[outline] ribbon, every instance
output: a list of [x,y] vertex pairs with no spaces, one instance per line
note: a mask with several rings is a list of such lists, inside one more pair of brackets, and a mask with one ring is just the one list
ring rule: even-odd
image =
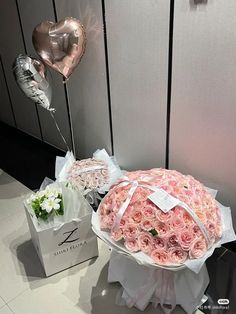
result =
[[49,109],[50,113],[52,117],[56,127],[61,137],[61,138],[66,146],[68,151],[70,151],[69,145],[68,144],[60,129],[60,128],[56,120],[54,115],[55,111],[55,109]]
[[89,191],[85,194],[84,194],[86,198],[86,200],[90,203],[88,204],[92,205],[94,204],[97,208],[98,206],[98,200],[100,200],[101,202],[102,199],[98,192],[94,190],[90,191]]
[[105,165],[101,166],[103,165],[97,166],[99,165],[95,166],[96,165],[85,168],[81,169],[75,171],[76,174],[79,175],[82,173],[89,172],[96,170],[100,170],[107,169],[107,167]]
[[[116,216],[116,218],[112,228],[112,230],[114,230],[118,229],[122,218],[125,212],[128,207],[133,196],[137,188],[137,187],[141,187],[146,188],[154,192],[161,191],[159,190],[164,191],[158,187],[160,187],[161,186],[156,186],[154,187],[149,185],[147,181],[146,183],[144,179],[141,178],[142,184],[140,184],[137,180],[133,181],[131,181],[126,175],[123,179],[117,186],[126,186],[131,184],[131,187],[128,193],[127,197],[125,201],[120,208]],[[184,208],[189,214],[193,219],[200,229],[206,241],[209,249],[211,242],[206,228],[202,222],[196,214],[188,205],[181,201],[176,198],[179,202],[178,201],[178,205]]]

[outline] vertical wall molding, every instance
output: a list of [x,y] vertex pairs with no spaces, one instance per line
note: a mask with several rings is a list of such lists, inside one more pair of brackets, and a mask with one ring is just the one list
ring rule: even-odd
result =
[[66,100],[67,112],[69,124],[70,132],[71,141],[72,145],[72,150],[74,154],[75,155],[76,155],[75,146],[74,134],[73,132],[72,121],[70,105],[68,89],[67,84],[64,79],[63,81],[65,94]]
[[109,66],[109,58],[107,40],[107,36],[106,19],[106,15],[105,0],[101,0],[102,6],[103,19],[104,31],[104,40],[105,58],[106,69],[107,87],[108,102],[109,116],[110,127],[111,141],[111,146],[112,154],[114,155],[113,133],[112,112],[111,107],[111,102],[110,85]]
[[[76,153],[75,150],[75,143],[72,124],[71,112],[70,108],[69,95],[66,80],[63,76],[63,81],[65,96],[67,111],[69,126],[71,140],[72,150],[75,156]],[[57,24],[58,20],[56,5],[55,0],[52,0],[54,15],[55,21]]]
[[4,65],[2,61],[1,54],[0,56],[0,62],[1,66],[4,79],[7,92],[7,93],[9,100],[12,114],[14,122],[15,127],[17,128],[17,126],[15,114],[13,108],[11,97],[7,81],[5,72]]
[[166,155],[165,166],[167,170],[169,167],[169,154],[170,134],[170,128],[171,102],[171,98],[172,78],[172,65],[173,45],[173,36],[174,16],[174,0],[170,0],[170,7],[169,28],[169,42],[168,63],[168,76],[167,97],[167,106],[166,127]]
[[[23,30],[22,22],[19,8],[18,0],[15,0],[17,11],[19,22],[22,38],[23,43],[26,56],[28,54],[27,52],[26,41],[25,43],[25,38]],[[43,141],[43,137],[41,124],[39,116],[38,107],[36,104],[34,104],[36,112],[39,128],[40,134],[40,136]]]

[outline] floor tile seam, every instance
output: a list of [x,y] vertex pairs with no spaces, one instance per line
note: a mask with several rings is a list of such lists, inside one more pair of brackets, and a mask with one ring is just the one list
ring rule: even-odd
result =
[[28,288],[27,288],[23,290],[18,294],[7,301],[5,301],[6,305],[8,305],[19,297],[26,292],[26,291],[31,290],[29,286]]
[[5,305],[7,305],[4,299],[0,296],[0,301],[1,299],[3,303],[0,307],[1,310]]

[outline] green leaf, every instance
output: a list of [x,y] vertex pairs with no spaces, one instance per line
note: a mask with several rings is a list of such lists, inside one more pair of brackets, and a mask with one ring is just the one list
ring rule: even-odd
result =
[[158,231],[157,233],[156,229],[152,229],[148,231],[154,236],[158,235]]
[[54,215],[63,215],[64,213],[64,205],[63,200],[61,192],[58,196],[59,199],[60,197],[60,208],[57,210],[53,210],[49,213],[41,207],[42,202],[47,198],[45,195],[34,200],[31,204],[31,206],[37,218],[39,218],[45,221],[47,220],[49,216]]

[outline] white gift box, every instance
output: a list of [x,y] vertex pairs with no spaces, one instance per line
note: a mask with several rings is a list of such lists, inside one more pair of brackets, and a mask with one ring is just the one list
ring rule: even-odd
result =
[[47,229],[45,223],[40,224],[30,208],[26,203],[25,208],[28,223],[33,243],[44,268],[46,276],[49,276],[70,267],[87,260],[98,255],[97,237],[92,230],[91,225],[92,208],[86,201],[81,203],[80,209],[77,216],[65,222],[59,223],[53,226],[49,224]]

